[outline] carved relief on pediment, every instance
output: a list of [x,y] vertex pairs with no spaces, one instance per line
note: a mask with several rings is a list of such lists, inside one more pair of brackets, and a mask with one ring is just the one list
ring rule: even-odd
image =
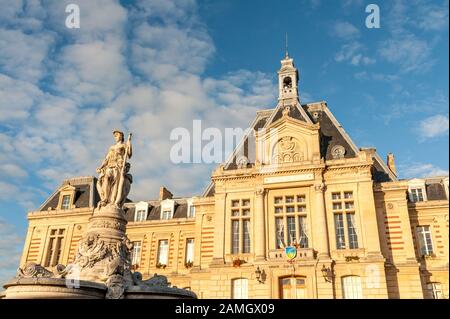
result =
[[274,147],[272,157],[272,163],[276,164],[281,163],[288,163],[299,162],[304,160],[304,154],[300,149],[300,145],[297,139],[291,136],[285,136],[278,141]]

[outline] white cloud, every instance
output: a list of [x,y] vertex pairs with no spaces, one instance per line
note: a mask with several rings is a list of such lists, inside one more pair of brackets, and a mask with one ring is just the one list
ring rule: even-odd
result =
[[36,82],[43,77],[45,70],[44,60],[53,44],[54,38],[50,35],[45,33],[33,34],[27,34],[19,30],[0,28],[0,56],[0,68],[4,73],[16,78],[32,82]]
[[449,0],[444,0],[441,5],[436,4],[424,3],[421,4],[418,9],[418,27],[425,30],[430,31],[443,31],[448,30],[449,12]]
[[432,116],[425,119],[420,122],[418,130],[418,133],[421,140],[437,137],[445,135],[448,135],[449,131],[449,119],[448,115],[443,115],[439,114],[439,115]]
[[[169,153],[173,143],[169,139],[171,130],[176,127],[191,128],[193,119],[202,119],[203,128],[246,127],[255,116],[255,110],[274,106],[276,90],[272,75],[242,70],[232,72],[220,78],[204,77],[202,73],[215,48],[196,11],[197,7],[195,1],[140,1],[125,8],[117,1],[103,0],[99,2],[79,1],[82,17],[80,32],[67,31],[57,18],[67,1],[49,3],[49,24],[53,31],[69,40],[45,58],[48,68],[44,69],[51,86],[49,93],[34,84],[0,75],[4,99],[0,99],[0,119],[7,123],[14,119],[16,121],[5,134],[0,134],[0,149],[6,149],[0,156],[0,165],[22,169],[15,173],[38,178],[41,187],[33,191],[17,181],[7,181],[6,174],[2,187],[18,191],[9,193],[11,200],[18,200],[15,196],[21,192],[28,192],[20,201],[28,208],[42,196],[42,191],[49,193],[66,177],[78,175],[93,175],[112,141],[111,131],[116,128],[133,132],[135,150],[131,160],[134,179],[131,198],[147,199],[156,197],[159,185],[166,185],[176,194],[200,194],[207,183],[213,166],[209,165],[175,165],[170,162]],[[112,12],[110,27],[103,24],[104,15],[95,20],[95,13]],[[157,24],[151,21],[156,15],[159,19]],[[129,39],[124,35],[125,30],[129,31]]]
[[334,24],[333,30],[332,28],[331,33],[331,34],[341,39],[347,39],[345,40],[356,38],[360,36],[360,32],[355,26],[348,22],[343,21],[339,21]]
[[434,60],[431,57],[431,46],[426,40],[418,39],[414,34],[409,34],[398,38],[394,37],[382,42],[378,50],[381,57],[385,58],[389,62],[398,64],[401,68],[402,72],[407,73],[416,71],[423,72],[428,70],[434,64]]
[[335,62],[346,62],[354,66],[367,65],[375,64],[376,60],[367,56],[363,53],[364,51],[364,46],[357,41],[355,41],[342,45],[341,49],[335,56]]
[[17,232],[16,228],[12,225],[1,219],[0,220],[0,287],[2,287],[5,282],[11,279],[15,276],[15,272],[19,266],[19,263],[24,242],[24,237]]
[[399,172],[402,178],[412,179],[410,178],[420,178],[438,176],[445,176],[449,174],[449,171],[441,168],[429,163],[420,163],[414,162],[416,163],[411,163],[407,165],[401,165],[399,168]]

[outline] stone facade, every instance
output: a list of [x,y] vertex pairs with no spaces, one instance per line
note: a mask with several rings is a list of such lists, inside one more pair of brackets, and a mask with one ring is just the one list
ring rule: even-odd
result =
[[[398,180],[393,155],[389,154],[386,164],[373,148],[357,148],[324,102],[301,104],[298,95],[298,72],[291,57],[286,56],[279,72],[279,99],[276,108],[258,112],[252,126],[254,134],[248,134],[227,161],[213,172],[210,185],[203,195],[190,198],[175,198],[166,188],[161,188],[159,199],[140,202],[126,202],[127,236],[134,244],[132,267],[148,278],[156,273],[167,276],[172,285],[190,289],[202,298],[448,298],[448,177],[426,179]],[[67,179],[38,210],[28,214],[29,226],[20,266],[33,262],[49,267],[72,262],[76,255],[76,249],[100,198],[94,188],[96,180],[93,176]],[[289,261],[285,252],[285,247],[295,247],[296,257]]]

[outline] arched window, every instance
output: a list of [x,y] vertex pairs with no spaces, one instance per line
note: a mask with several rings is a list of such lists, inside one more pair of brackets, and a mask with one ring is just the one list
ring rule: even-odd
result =
[[284,77],[283,84],[283,88],[292,88],[292,81],[291,77],[286,77],[285,79]]
[[246,278],[238,278],[232,280],[232,298],[235,299],[248,299],[248,279]]
[[361,299],[363,298],[361,282],[361,278],[358,276],[344,276],[346,277],[342,277],[342,281],[343,299]]

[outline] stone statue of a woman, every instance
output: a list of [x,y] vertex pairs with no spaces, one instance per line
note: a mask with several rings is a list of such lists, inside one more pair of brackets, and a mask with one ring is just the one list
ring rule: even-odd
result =
[[97,173],[99,173],[97,184],[97,188],[100,198],[99,207],[110,205],[119,206],[123,203],[123,195],[124,191],[130,191],[126,189],[128,185],[125,185],[128,171],[126,169],[127,159],[132,157],[131,133],[129,136],[128,141],[124,144],[124,135],[122,131],[115,130],[113,133],[116,143],[110,147],[108,152],[100,167],[97,168]]

